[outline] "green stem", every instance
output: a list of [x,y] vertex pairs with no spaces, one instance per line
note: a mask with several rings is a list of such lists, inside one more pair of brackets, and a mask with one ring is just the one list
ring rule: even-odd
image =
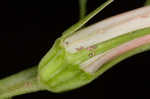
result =
[[0,99],[4,99],[14,96],[23,94],[27,93],[34,92],[38,91],[43,90],[43,86],[42,88],[38,81],[37,76],[37,67],[33,67],[33,68],[28,69],[13,75],[8,77],[1,80],[0,81]]
[[80,15],[80,19],[83,19],[84,18],[86,14],[86,10],[87,0],[79,0],[79,5]]
[[145,4],[143,5],[150,5],[150,0],[146,0]]

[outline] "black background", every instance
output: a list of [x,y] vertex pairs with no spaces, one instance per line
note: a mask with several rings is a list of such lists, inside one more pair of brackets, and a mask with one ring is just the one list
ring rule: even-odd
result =
[[[71,25],[78,21],[79,17],[78,10],[78,0],[51,0],[47,1],[43,0],[38,1],[38,0],[34,1],[30,0],[1,0],[0,3],[0,78],[8,76],[22,70],[30,67],[37,64],[45,53],[50,49],[56,38],[62,35],[60,34]],[[23,95],[17,96],[13,99],[31,99],[35,98],[44,99],[69,99],[73,98],[96,99],[127,99],[125,98],[131,99],[135,99],[139,98],[144,99],[150,99],[148,97],[150,90],[150,80],[149,76],[150,74],[149,70],[150,62],[149,63],[150,56],[150,52],[145,52],[125,60],[118,64],[114,67],[106,72],[101,76],[97,79],[88,85],[78,89],[68,92],[60,94],[56,94],[45,91]],[[144,0],[115,0],[115,2],[109,6],[99,14],[90,21],[87,25],[88,25],[101,20],[107,17],[123,12],[137,8],[143,6]],[[106,0],[89,0],[88,5],[88,12],[93,10]]]

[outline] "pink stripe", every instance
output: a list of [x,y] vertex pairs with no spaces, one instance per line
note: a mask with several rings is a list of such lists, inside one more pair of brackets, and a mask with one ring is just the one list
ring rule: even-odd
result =
[[92,73],[99,69],[102,65],[118,56],[122,54],[138,47],[142,45],[150,43],[150,35],[145,35],[145,36],[137,38],[137,39],[130,41],[119,46],[110,50],[109,52],[105,52],[107,53],[105,54],[99,58],[93,63],[92,62],[91,66],[89,66],[86,68],[85,69],[86,72],[90,72]]

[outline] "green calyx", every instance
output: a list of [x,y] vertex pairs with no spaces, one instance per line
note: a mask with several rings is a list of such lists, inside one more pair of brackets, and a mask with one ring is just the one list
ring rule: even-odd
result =
[[[92,76],[87,74],[87,73],[80,69],[78,64],[73,63],[68,60],[70,57],[75,58],[73,57],[68,55],[70,54],[66,52],[64,48],[60,46],[60,43],[59,44],[51,49],[51,50],[55,49],[56,52],[52,53],[48,53],[45,57],[45,58],[44,57],[39,65],[39,73],[40,81],[45,87],[47,89],[53,92],[60,92],[69,90],[73,89],[77,87],[79,87],[85,83],[85,82],[89,80],[90,79],[88,78]],[[47,60],[47,55],[50,54],[52,55],[52,59],[46,65],[42,65],[40,64],[44,64],[46,58]],[[59,43],[60,41],[60,40],[58,41]],[[77,59],[73,59],[75,60]]]

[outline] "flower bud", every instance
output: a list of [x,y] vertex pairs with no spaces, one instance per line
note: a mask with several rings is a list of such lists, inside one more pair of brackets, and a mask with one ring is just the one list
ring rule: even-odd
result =
[[[105,71],[121,60],[130,56],[131,56],[131,51],[136,50],[142,46],[148,44],[150,40],[150,35],[149,37],[150,31],[150,17],[150,6],[145,7],[141,8],[135,10],[124,13],[107,19],[90,26],[86,28],[80,30],[66,37],[63,36],[57,39],[54,45],[51,50],[47,53],[41,61],[39,65],[39,76],[41,84],[46,88],[51,91],[56,92],[61,92],[71,90],[82,86],[89,83]],[[117,61],[113,60],[118,57],[121,57]],[[132,55],[139,52],[140,51],[135,51]],[[138,45],[132,47],[130,46],[135,45],[133,44]],[[127,52],[130,52],[128,55]]]

